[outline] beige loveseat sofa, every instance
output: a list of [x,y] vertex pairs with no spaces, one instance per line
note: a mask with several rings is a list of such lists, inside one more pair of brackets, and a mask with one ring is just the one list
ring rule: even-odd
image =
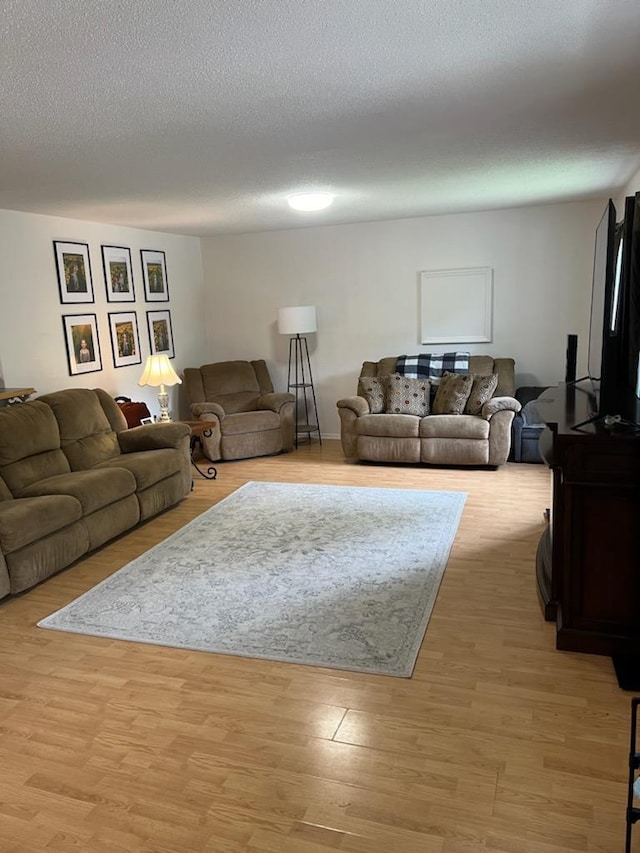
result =
[[194,419],[209,421],[211,434],[202,436],[203,451],[210,460],[235,460],[274,454],[291,450],[294,444],[294,396],[289,393],[275,393],[265,360],[246,361],[235,360],[209,364],[184,370],[184,379],[187,396]]
[[186,424],[156,424],[129,429],[117,403],[103,390],[73,389],[47,394],[35,400],[0,409],[0,597],[25,590],[140,522],[179,502],[190,490],[191,482],[189,442],[190,430]]
[[[512,421],[521,404],[513,397],[515,390],[514,359],[476,355],[469,358],[469,372],[478,376],[488,376],[495,373],[498,377],[497,386],[492,397],[482,407],[479,415],[461,414],[431,414],[421,417],[413,414],[371,413],[367,400],[361,395],[338,400],[338,405],[341,422],[341,438],[344,454],[348,459],[381,462],[498,466],[506,462],[510,451]],[[395,372],[398,357],[386,357],[377,362],[363,362],[361,378],[386,376]]]

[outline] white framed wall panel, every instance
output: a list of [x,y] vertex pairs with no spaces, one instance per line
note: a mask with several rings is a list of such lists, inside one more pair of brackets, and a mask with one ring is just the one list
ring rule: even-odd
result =
[[473,268],[424,271],[420,272],[420,339],[422,344],[467,343],[492,342],[493,276],[492,267]]

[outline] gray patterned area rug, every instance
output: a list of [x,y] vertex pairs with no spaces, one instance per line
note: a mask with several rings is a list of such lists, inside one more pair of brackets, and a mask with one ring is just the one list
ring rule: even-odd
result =
[[249,482],[187,525],[60,610],[38,623],[43,628],[248,657],[405,677],[410,677],[434,604],[467,495],[457,492]]

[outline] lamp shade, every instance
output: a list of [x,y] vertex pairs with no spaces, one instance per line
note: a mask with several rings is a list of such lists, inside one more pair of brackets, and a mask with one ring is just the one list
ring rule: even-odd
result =
[[317,331],[317,318],[315,306],[299,306],[295,307],[287,307],[278,309],[278,330],[280,334],[293,335],[311,333]]
[[150,386],[157,387],[165,385],[171,386],[182,383],[182,381],[175,371],[170,363],[167,355],[151,355],[147,357],[143,374],[138,381],[138,385],[143,386]]

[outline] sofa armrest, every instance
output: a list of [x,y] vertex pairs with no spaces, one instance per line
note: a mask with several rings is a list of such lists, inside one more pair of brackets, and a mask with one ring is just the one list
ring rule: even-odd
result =
[[338,409],[350,409],[357,416],[365,415],[370,413],[370,408],[366,399],[359,396],[351,396],[353,397],[344,398],[338,401],[337,404]]
[[132,428],[118,433],[118,439],[121,452],[126,453],[166,448],[180,448],[186,437],[190,435],[190,427],[184,423],[171,423],[150,424]]
[[507,462],[510,453],[512,436],[512,424],[513,420],[516,415],[512,408],[504,408],[495,412],[491,417],[489,424],[489,453],[488,464],[492,466],[499,466]]
[[205,402],[203,403],[196,403],[191,405],[191,411],[195,418],[200,419],[201,414],[212,414],[217,416],[221,422],[224,419],[225,415],[224,409],[218,403],[209,403]]
[[271,392],[260,397],[257,403],[258,410],[270,410],[278,414],[279,414],[283,406],[286,404],[295,402],[295,398],[293,394],[289,393],[283,393]]
[[519,413],[514,416],[512,424],[512,444],[511,449],[513,461],[518,462],[522,462],[522,438],[524,422],[521,414]]
[[482,417],[488,420],[496,413],[500,411],[506,410],[518,413],[521,409],[521,404],[515,398],[507,396],[496,396],[487,401],[483,406],[481,412]]

